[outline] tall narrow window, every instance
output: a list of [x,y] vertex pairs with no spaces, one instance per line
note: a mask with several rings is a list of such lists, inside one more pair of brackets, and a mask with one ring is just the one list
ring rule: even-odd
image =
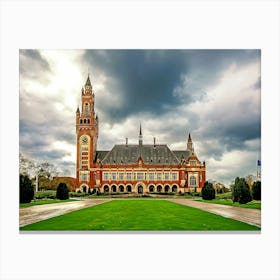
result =
[[85,108],[85,112],[86,114],[89,113],[89,103],[85,103],[85,107],[83,108]]
[[190,179],[190,186],[196,186],[196,177],[195,176],[191,176]]

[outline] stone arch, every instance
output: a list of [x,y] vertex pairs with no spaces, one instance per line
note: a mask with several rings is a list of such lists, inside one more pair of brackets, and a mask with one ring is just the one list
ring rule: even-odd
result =
[[140,182],[136,183],[136,184],[134,188],[135,192],[141,194],[142,192],[142,194],[147,192],[147,188],[146,184],[143,183],[143,182]]
[[158,192],[162,192],[163,188],[161,184],[158,184],[156,187],[156,191]]
[[167,183],[164,187],[164,192],[168,193],[170,191],[170,187]]
[[124,192],[124,186],[123,185],[120,185],[118,186],[119,192]]
[[110,189],[108,185],[105,185],[103,188],[104,193],[109,193],[109,191]]
[[172,192],[177,193],[178,189],[178,186],[176,185],[172,185]]
[[128,184],[127,186],[126,184],[126,191],[128,192],[132,192],[132,185]]
[[86,184],[82,184],[79,189],[80,189],[81,192],[83,192],[87,193],[89,189],[89,186]]
[[116,192],[117,190],[117,189],[116,185],[112,185],[111,188],[111,192]]
[[155,192],[155,186],[153,185],[149,185],[148,189],[150,193],[151,192]]

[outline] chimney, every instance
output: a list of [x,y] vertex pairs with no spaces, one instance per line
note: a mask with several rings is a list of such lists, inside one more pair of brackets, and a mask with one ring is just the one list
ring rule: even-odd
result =
[[126,148],[128,145],[128,138],[126,138]]
[[155,137],[153,138],[154,142],[154,147],[156,147],[156,138]]

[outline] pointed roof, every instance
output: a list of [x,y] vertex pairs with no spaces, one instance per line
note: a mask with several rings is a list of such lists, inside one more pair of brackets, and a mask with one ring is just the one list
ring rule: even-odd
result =
[[79,107],[78,105],[76,112],[76,113],[80,113]]
[[140,121],[140,129],[139,136],[142,136],[142,132],[141,123]]
[[89,73],[87,79],[85,86],[91,86],[91,81],[90,80]]
[[188,137],[188,141],[192,141],[190,133],[189,133]]

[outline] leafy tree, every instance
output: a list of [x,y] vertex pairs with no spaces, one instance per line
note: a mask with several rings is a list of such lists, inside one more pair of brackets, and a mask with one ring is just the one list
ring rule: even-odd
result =
[[27,175],[21,174],[20,175],[20,203],[30,203],[34,196],[34,189],[32,185],[31,181]]
[[205,200],[210,200],[215,199],[215,189],[213,188],[213,184],[207,181],[204,184],[203,188],[202,189],[202,198]]
[[257,200],[261,200],[261,182],[259,181],[255,182],[254,183],[252,189],[252,195],[253,199]]
[[232,197],[233,202],[238,202],[241,204],[245,204],[248,202],[252,201],[252,196],[248,185],[245,179],[237,177],[233,186]]
[[69,191],[65,183],[60,183],[57,188],[57,190],[56,195],[57,199],[64,200],[69,199]]

